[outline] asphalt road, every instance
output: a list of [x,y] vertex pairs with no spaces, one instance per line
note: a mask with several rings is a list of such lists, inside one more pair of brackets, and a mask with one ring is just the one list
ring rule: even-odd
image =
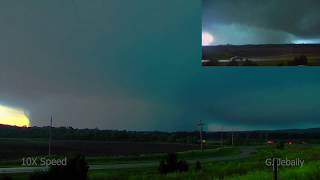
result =
[[[132,163],[124,164],[126,163],[118,164],[98,165],[89,165],[89,169],[92,170],[102,170],[119,169],[136,168],[151,167],[155,167],[159,165],[159,162],[155,161],[151,162],[136,163]],[[208,158],[203,159],[199,159],[200,162],[221,161],[230,160],[235,160],[247,158],[255,154],[257,150],[253,147],[245,147],[240,149],[240,153],[236,155],[225,156]],[[0,174],[25,173],[28,173],[36,171],[47,171],[49,167],[11,167],[9,168],[0,168]],[[196,162],[198,160],[186,160],[189,161],[187,162],[192,164]]]

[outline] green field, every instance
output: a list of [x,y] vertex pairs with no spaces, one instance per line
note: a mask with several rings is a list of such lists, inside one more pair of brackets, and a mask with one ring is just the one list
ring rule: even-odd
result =
[[197,172],[194,168],[195,164],[191,164],[190,170],[188,172],[180,173],[172,173],[165,175],[161,175],[158,173],[156,168],[140,169],[130,169],[120,170],[104,171],[98,170],[89,172],[90,179],[100,179],[104,178],[111,179],[230,179],[234,180],[239,179],[272,179],[272,168],[265,166],[265,159],[273,156],[285,158],[285,157],[292,158],[298,157],[304,159],[306,164],[302,167],[282,168],[279,169],[280,174],[279,175],[280,179],[307,179],[305,180],[314,179],[319,179],[320,175],[320,162],[318,162],[320,158],[320,146],[292,146],[289,146],[282,150],[275,149],[271,147],[257,147],[257,154],[254,156],[243,160],[223,161],[216,161],[204,163],[202,164],[203,168]]
[[[277,157],[293,159],[298,157],[306,161],[303,167],[280,167],[279,172],[280,179],[298,179],[315,180],[320,178],[320,146],[316,145],[287,145],[282,149],[278,149],[273,146],[262,146],[249,146],[256,149],[256,153],[249,157],[243,159],[233,160],[224,160],[202,161],[207,158],[239,155],[239,150],[246,147],[228,148],[220,148],[215,150],[195,151],[182,152],[178,153],[178,159],[184,159],[189,161],[189,172],[178,172],[162,175],[157,171],[157,166],[153,167],[112,169],[96,170],[89,170],[88,175],[88,179],[162,179],[224,179],[228,180],[249,179],[272,179],[272,168],[265,165],[265,158]],[[153,154],[151,155],[138,156],[104,157],[88,157],[87,160],[90,164],[113,164],[129,163],[157,162],[165,157],[165,154]],[[27,178],[29,174],[12,174],[13,179],[23,179]],[[201,162],[202,169],[196,171],[194,161],[189,160],[200,160]]]
[[[89,164],[99,165],[104,164],[120,164],[135,163],[152,162],[156,161],[157,162],[165,158],[167,154],[163,153],[159,153],[157,154],[144,154],[140,155],[122,156],[87,156],[86,159]],[[183,152],[179,152],[176,154],[180,157],[179,158],[191,160],[204,159],[210,157],[210,158],[215,157],[219,157],[239,154],[239,148],[231,148],[225,147],[227,148],[208,149],[203,152],[202,152],[198,150],[192,150]],[[21,160],[3,160],[1,161],[0,162],[0,168],[3,167],[17,167],[21,166]],[[60,158],[63,156],[53,156],[53,158]]]
[[[269,56],[261,58],[260,57],[261,61],[256,62],[258,66],[289,66],[290,64],[297,55],[295,54],[283,54],[285,55],[273,56]],[[320,57],[319,55],[307,54],[306,57],[308,58],[307,61],[306,66],[320,66]]]

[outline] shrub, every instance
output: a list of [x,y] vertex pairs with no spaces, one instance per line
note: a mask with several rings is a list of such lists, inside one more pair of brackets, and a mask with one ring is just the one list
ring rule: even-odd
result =
[[257,63],[253,61],[251,61],[247,59],[243,62],[243,64],[241,65],[246,66],[257,66]]
[[304,55],[300,55],[302,56],[296,56],[293,61],[288,62],[288,65],[293,65],[291,66],[298,65],[306,65],[308,64],[308,60],[306,56]]
[[168,172],[166,164],[163,159],[162,161],[161,159],[160,164],[158,169],[160,173],[160,174],[164,174]]
[[188,171],[189,167],[188,163],[184,160],[181,160],[178,162],[177,169],[178,170],[181,172],[185,172]]
[[169,153],[167,156],[166,161],[162,160],[160,162],[159,167],[158,169],[161,174],[164,174],[177,171],[184,172],[184,171],[188,171],[189,167],[189,166],[187,162],[188,161],[182,160],[179,161],[178,162],[176,153]]
[[195,169],[197,170],[201,170],[202,168],[201,164],[198,160],[196,163]]
[[239,66],[239,63],[235,60],[231,60],[228,64],[228,66]]
[[279,149],[284,149],[284,142],[280,142],[276,144],[276,148]]

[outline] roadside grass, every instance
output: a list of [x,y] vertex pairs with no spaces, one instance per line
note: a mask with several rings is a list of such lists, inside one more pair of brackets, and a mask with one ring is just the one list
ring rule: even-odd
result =
[[181,172],[171,173],[164,175],[159,174],[157,167],[128,169],[122,170],[94,170],[89,172],[89,179],[103,179],[101,178],[110,179],[134,179],[132,180],[149,179],[157,180],[166,179],[199,179],[200,176],[202,180],[203,179],[211,179],[215,177],[224,177],[228,175],[233,174],[245,173],[254,169],[261,168],[264,164],[262,163],[245,159],[245,160],[218,161],[202,163],[202,169],[198,171],[195,170],[195,163],[189,163],[189,172]]
[[[287,55],[289,56],[275,57],[269,58],[264,61],[259,61],[256,63],[260,66],[280,66],[278,65],[286,66],[293,60],[295,56],[291,55]],[[307,66],[320,66],[320,56],[309,55],[311,56],[307,56],[308,60]]]
[[190,171],[181,173],[180,172],[165,174],[167,175],[160,175],[155,168],[136,170],[135,168],[135,173],[131,173],[127,170],[121,171],[104,171],[100,170],[95,172],[89,172],[90,179],[98,179],[102,177],[106,177],[106,179],[131,179],[135,180],[142,179],[151,179],[155,180],[168,179],[205,179],[216,180],[220,179],[231,180],[245,180],[250,179],[254,180],[259,179],[263,180],[272,179],[272,168],[265,165],[266,158],[277,157],[293,159],[298,157],[305,160],[305,164],[303,167],[289,168],[280,168],[280,173],[279,175],[280,179],[292,179],[313,180],[320,179],[320,162],[318,162],[319,158],[319,146],[312,147],[291,145],[282,150],[276,149],[269,146],[257,147],[258,152],[255,156],[241,160],[219,161],[208,162],[202,164],[203,168],[199,171],[195,171],[195,164],[190,164]]
[[[132,180],[145,180],[149,179],[158,180],[166,179],[189,180],[197,179],[210,180],[218,180],[222,179],[227,180],[267,180],[272,179],[272,172],[271,168],[264,167],[263,163],[256,162],[252,162],[248,160],[242,161],[236,160],[238,161],[229,161],[215,162],[207,163],[203,164],[203,169],[198,171],[194,170],[194,165],[192,164],[190,168],[189,172],[179,173],[180,172],[163,175],[158,174],[157,168],[139,168],[129,169],[107,170],[95,170],[89,171],[88,178],[89,180],[112,179],[123,180],[127,179]],[[279,179],[306,180],[316,180],[320,179],[320,162],[313,162],[306,163],[303,167],[291,168],[280,168],[279,173]],[[15,180],[27,179],[30,174],[15,174],[10,176]]]
[[130,170],[120,171],[122,170],[116,171],[109,171],[111,170],[105,171],[106,170],[90,171],[89,174],[89,180],[104,179],[128,179],[132,180],[149,179],[157,180],[168,179],[178,179],[185,180],[201,179],[205,180],[214,179],[214,178],[219,179],[235,174],[244,174],[254,169],[258,168],[255,162],[254,163],[250,162],[242,162],[239,160],[235,161],[220,161],[208,163],[202,163],[203,168],[200,170],[195,170],[195,164],[190,164],[190,170],[187,172],[178,172],[161,175],[157,170],[157,168],[141,169],[132,171]]
[[[301,167],[289,168],[280,168],[279,171],[279,179],[301,180],[319,180],[320,178],[320,162],[311,162]],[[225,180],[257,180],[255,179],[264,180],[271,180],[273,175],[270,167],[268,170],[266,170],[250,172],[247,174],[238,176],[234,176],[225,178]]]
[[[140,163],[154,161],[160,161],[160,160],[165,158],[167,154],[165,153],[159,153],[155,154],[144,154],[140,155],[120,156],[99,156],[89,157],[91,156],[86,157],[88,164],[100,165],[101,164],[113,164],[118,163],[116,164],[135,163]],[[182,152],[177,152],[178,158],[183,159],[191,160],[204,158],[211,157],[226,156],[239,154],[240,152],[239,148],[238,148],[224,147],[226,148],[207,149],[202,152],[199,150],[193,150]],[[22,161],[23,160],[20,159],[16,160],[4,160],[0,161],[0,167],[19,167],[22,165]],[[51,156],[51,158],[65,158],[62,156]]]
[[[293,159],[298,158],[305,160],[305,163],[303,167],[286,168],[280,166],[279,175],[279,179],[308,180],[316,180],[320,179],[320,145],[287,145],[282,149],[277,149],[272,146],[256,146],[257,152],[254,156],[245,159],[224,161],[214,161],[202,163],[202,170],[195,170],[195,163],[189,163],[189,172],[181,172],[171,173],[163,175],[159,174],[157,167],[120,169],[100,170],[89,170],[88,175],[88,180],[109,179],[123,180],[121,179],[139,180],[149,179],[156,180],[169,179],[186,180],[191,179],[216,180],[220,179],[229,180],[257,180],[255,179],[267,180],[272,179],[272,168],[265,165],[266,158],[276,157]],[[235,153],[235,152],[240,150],[236,148],[226,148],[215,152],[211,150],[209,151],[205,151],[202,156],[200,151],[190,151],[182,153],[178,153],[178,159],[186,159],[192,157],[196,159],[200,157],[212,156],[217,156]],[[153,160],[160,160],[161,156],[152,157],[150,154],[147,158],[156,158]],[[125,160],[125,157],[121,157],[120,160]],[[133,160],[128,162],[135,162],[134,158]],[[14,175],[18,177],[20,175]]]
[[[89,164],[98,164],[96,165],[103,164],[126,163],[137,163],[155,161],[159,161],[165,158],[167,154],[168,153],[160,153],[156,154],[146,154],[134,156],[124,156],[102,157],[87,157],[86,159]],[[212,157],[219,157],[224,156],[235,155],[240,153],[240,149],[236,147],[224,147],[226,148],[207,149],[202,152],[199,150],[194,150],[182,152],[177,152],[178,159],[194,160],[207,158]]]
[[22,164],[22,160],[1,160],[0,163],[0,168],[9,167],[20,167]]
[[142,168],[124,169],[105,170],[90,170],[88,173],[88,179],[91,180],[110,179],[115,179],[119,180],[124,179],[139,177],[143,178],[144,177],[149,177],[155,174],[158,174],[158,172],[157,168],[151,167],[153,168]]
[[13,179],[11,180],[27,180],[29,177],[31,173],[17,173],[13,174],[0,174],[0,179],[2,180],[2,179],[4,180],[9,177]]

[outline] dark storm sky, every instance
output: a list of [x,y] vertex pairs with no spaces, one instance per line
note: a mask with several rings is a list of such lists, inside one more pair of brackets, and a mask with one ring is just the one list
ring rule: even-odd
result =
[[216,42],[213,44],[252,44],[275,43],[320,43],[320,15],[319,13],[320,1],[316,0],[233,0],[202,0],[202,23],[203,30],[212,33],[216,38]]
[[8,0],[0,2],[0,104],[8,106],[22,108],[29,113],[32,125],[39,126],[47,125],[51,114],[54,114],[54,126],[69,126],[84,128],[143,130],[194,130],[199,119],[203,120],[210,130],[234,128],[251,129],[298,128],[320,126],[320,68],[205,68],[200,66],[201,48],[201,3],[197,2],[175,0],[155,1],[144,0],[136,1],[108,0],[83,1],[79,0],[71,1],[62,0],[48,1],[18,1]]

